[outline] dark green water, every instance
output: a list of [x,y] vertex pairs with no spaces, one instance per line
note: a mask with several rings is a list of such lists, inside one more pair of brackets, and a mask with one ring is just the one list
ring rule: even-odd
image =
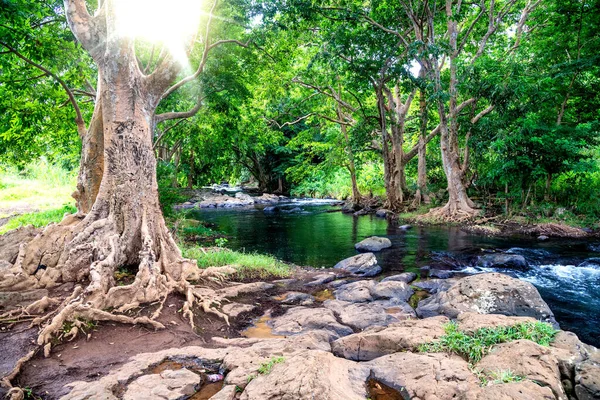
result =
[[[330,268],[343,259],[357,254],[353,244],[367,237],[375,235],[388,237],[392,241],[393,247],[377,253],[378,260],[385,272],[398,271],[417,271],[423,265],[439,266],[459,271],[466,274],[492,271],[473,267],[477,256],[488,250],[510,250],[524,255],[532,267],[526,272],[502,271],[534,284],[553,311],[562,328],[573,331],[583,340],[596,346],[600,346],[600,267],[577,267],[585,259],[599,256],[592,243],[584,241],[554,240],[542,242],[525,238],[493,238],[469,234],[455,227],[416,227],[406,231],[375,216],[356,217],[343,214],[330,206],[302,204],[303,213],[264,213],[261,208],[243,209],[213,209],[196,211],[195,215],[198,219],[216,224],[218,229],[229,236],[228,247],[238,250],[271,254],[282,260],[305,266]],[[292,204],[289,209],[299,204]]]

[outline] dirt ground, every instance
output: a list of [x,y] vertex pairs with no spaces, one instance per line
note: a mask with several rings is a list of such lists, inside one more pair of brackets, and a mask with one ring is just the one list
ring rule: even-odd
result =
[[[274,316],[283,313],[284,309],[275,297],[289,291],[307,291],[303,283],[322,271],[297,271],[295,283],[280,283],[270,290],[252,294],[246,294],[231,300],[236,302],[256,305],[256,309],[231,319],[229,327],[224,320],[198,311],[195,318],[196,330],[192,329],[188,322],[184,320],[180,311],[184,301],[183,296],[171,295],[167,300],[158,321],[165,325],[166,329],[156,330],[139,325],[135,326],[115,323],[99,323],[85,334],[80,333],[75,340],[56,344],[49,358],[44,358],[41,349],[24,367],[13,383],[31,393],[31,398],[49,400],[57,399],[69,392],[68,384],[75,381],[90,381],[95,380],[127,362],[129,358],[139,353],[154,352],[169,348],[191,346],[218,347],[210,338],[215,337],[233,338],[242,336],[242,332],[249,327],[268,310]],[[0,332],[0,377],[11,370],[16,360],[36,348],[34,344],[38,333],[38,328],[29,328],[26,322]],[[324,288],[317,286],[310,289],[311,294],[319,292]]]

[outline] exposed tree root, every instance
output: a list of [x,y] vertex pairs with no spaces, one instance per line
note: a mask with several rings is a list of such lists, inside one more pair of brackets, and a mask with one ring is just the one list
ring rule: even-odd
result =
[[432,209],[426,214],[419,217],[419,219],[443,222],[463,222],[479,215],[481,211],[468,204],[454,204],[449,202],[442,207]]
[[25,397],[23,390],[20,388],[12,386],[11,382],[20,372],[24,364],[33,358],[37,350],[31,350],[28,354],[21,358],[16,362],[15,366],[12,371],[5,376],[0,380],[0,386],[1,386],[9,390],[5,397],[10,400],[23,400]]

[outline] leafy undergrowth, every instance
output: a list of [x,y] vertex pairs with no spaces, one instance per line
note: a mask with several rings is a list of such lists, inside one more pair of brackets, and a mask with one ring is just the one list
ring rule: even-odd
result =
[[22,170],[18,170],[14,167],[0,165],[0,218],[25,212],[42,211],[56,209],[66,204],[74,204],[74,200],[71,195],[76,185],[76,173],[64,169],[59,166],[53,165],[44,160],[40,160],[29,165]]
[[23,214],[12,218],[5,224],[0,227],[0,234],[3,234],[9,231],[23,226],[32,225],[36,227],[43,227],[53,222],[57,222],[61,221],[65,213],[69,213],[69,214],[77,212],[77,210],[75,206],[71,204],[66,204],[59,208],[43,211]]
[[206,249],[196,246],[184,246],[182,249],[184,257],[197,260],[199,268],[230,266],[236,269],[238,279],[254,279],[281,278],[290,276],[293,270],[291,266],[278,260],[273,256],[254,253],[249,253],[234,251],[224,248],[214,248]]
[[491,350],[493,346],[502,343],[525,339],[530,340],[543,346],[547,346],[553,341],[557,331],[550,325],[546,323],[536,321],[522,323],[511,326],[478,329],[474,333],[470,334],[459,330],[458,324],[451,322],[445,326],[445,334],[437,341],[421,345],[418,349],[419,352],[448,352],[455,353],[463,357],[470,363],[475,364],[481,360]]

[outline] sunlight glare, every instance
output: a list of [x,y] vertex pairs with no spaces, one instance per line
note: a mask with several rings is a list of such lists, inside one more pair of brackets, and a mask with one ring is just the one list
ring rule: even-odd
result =
[[202,0],[172,0],[168,1],[160,0],[116,0],[118,35],[164,44],[175,58],[185,66],[187,59],[185,48],[186,43],[197,33],[202,12]]

